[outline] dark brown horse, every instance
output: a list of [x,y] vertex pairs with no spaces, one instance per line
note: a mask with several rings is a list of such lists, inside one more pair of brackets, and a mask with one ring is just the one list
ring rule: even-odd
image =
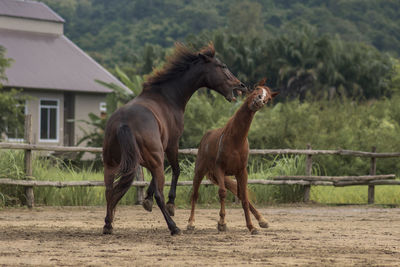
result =
[[[209,131],[204,135],[200,143],[195,166],[195,174],[193,184],[193,191],[191,199],[192,208],[187,228],[189,230],[193,230],[195,221],[194,216],[195,204],[198,198],[198,191],[202,180],[205,175],[215,184],[219,186],[218,192],[221,206],[220,213],[220,219],[218,223],[218,231],[226,231],[225,212],[225,206],[226,188],[240,199],[244,210],[246,220],[246,224],[251,234],[257,234],[257,230],[252,224],[249,212],[249,208],[259,222],[260,227],[267,228],[268,223],[249,201],[247,187],[248,174],[246,169],[248,160],[249,147],[247,137],[250,126],[256,112],[261,108],[270,100],[279,93],[271,91],[265,84],[265,78],[258,85],[250,94],[240,108],[228,122],[225,127]],[[228,177],[229,176],[236,176],[236,181]]]
[[[170,216],[174,214],[174,202],[176,194],[176,185],[180,171],[178,163],[178,141],[183,131],[184,125],[183,119],[186,104],[195,91],[202,87],[207,87],[220,93],[229,101],[234,100],[237,93],[248,90],[227,68],[224,64],[215,57],[215,51],[212,43],[198,52],[194,52],[181,44],[176,44],[175,52],[168,60],[165,66],[148,79],[141,94],[121,108],[114,112],[107,122],[103,147],[104,177],[106,190],[107,211],[103,233],[109,235],[112,231],[112,224],[116,205],[129,188],[139,165],[146,167],[153,176],[143,204],[144,208],[151,211],[154,196],[172,235],[179,234],[180,230]],[[165,204],[163,190],[165,180],[164,173],[164,151],[170,164],[173,172],[168,204]]]

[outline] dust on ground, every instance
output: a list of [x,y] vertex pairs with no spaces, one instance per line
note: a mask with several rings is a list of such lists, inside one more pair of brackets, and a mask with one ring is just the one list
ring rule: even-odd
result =
[[[269,221],[271,226],[267,229],[260,229],[259,234],[252,236],[247,230],[242,209],[232,208],[227,210],[227,218],[228,231],[223,233],[216,231],[219,209],[196,209],[196,228],[192,233],[185,230],[190,211],[185,209],[177,209],[174,219],[183,232],[181,236],[170,236],[165,222],[158,208],[154,207],[153,212],[149,213],[140,206],[118,206],[113,235],[103,235],[102,230],[105,212],[105,207],[40,207],[29,210],[25,208],[7,208],[0,210],[0,265],[9,266],[31,265],[36,266],[103,266],[107,265],[118,266],[238,266],[259,265],[286,266],[291,265],[340,266],[359,265],[357,266],[379,265],[396,266],[400,265],[400,209],[371,206],[345,206],[339,207],[306,205],[296,206],[276,206],[259,210]],[[253,224],[258,225],[253,217]]]

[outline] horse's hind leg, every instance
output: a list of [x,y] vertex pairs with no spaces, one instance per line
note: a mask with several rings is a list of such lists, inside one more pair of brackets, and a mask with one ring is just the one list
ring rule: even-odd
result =
[[[258,222],[260,227],[263,228],[268,228],[268,223],[267,221],[259,212],[253,205],[249,200],[249,207],[252,214],[254,215]],[[227,188],[229,190],[236,196],[241,200],[241,196],[238,194],[237,189],[237,182],[234,180],[228,177],[225,177],[225,185]]]
[[106,234],[111,234],[112,230],[112,223],[114,215],[114,210],[112,207],[113,186],[114,178],[115,178],[114,171],[109,167],[105,166],[104,169],[104,180],[106,189],[105,192],[106,200],[107,204],[107,208],[105,220],[105,224],[103,228],[103,233]]
[[194,230],[195,226],[194,224],[195,222],[194,216],[195,212],[195,206],[198,199],[198,193],[201,182],[205,174],[200,171],[196,170],[193,182],[193,186],[191,198],[191,213],[188,221],[187,230]]
[[147,187],[146,196],[142,204],[142,205],[144,208],[146,210],[150,212],[152,211],[153,204],[154,190],[155,184],[154,179],[152,179],[148,188]]
[[103,234],[112,234],[112,224],[114,217],[115,212],[115,208],[118,202],[128,190],[133,180],[133,175],[125,176],[120,178],[118,182],[114,183],[115,175],[113,171],[106,167],[105,168],[104,173],[104,177],[106,189],[107,213],[105,219],[105,224],[103,228]]
[[152,176],[153,181],[154,179],[154,194],[157,204],[159,207],[167,223],[169,229],[171,233],[171,235],[177,235],[181,233],[181,231],[176,225],[169,214],[166,209],[165,201],[163,193],[163,191],[165,179],[163,171],[163,164],[159,164],[161,165],[154,170],[151,170]]
[[254,227],[251,221],[249,209],[249,203],[248,196],[247,183],[248,177],[247,172],[248,171],[244,170],[241,174],[236,176],[237,184],[237,188],[238,194],[240,197],[245,216],[246,222],[247,227],[251,233],[252,234],[257,234],[258,230]]

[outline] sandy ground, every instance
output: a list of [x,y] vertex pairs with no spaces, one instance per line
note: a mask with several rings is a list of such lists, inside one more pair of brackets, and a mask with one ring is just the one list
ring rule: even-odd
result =
[[176,223],[183,231],[183,235],[171,237],[159,209],[155,207],[152,213],[148,213],[139,206],[118,206],[113,235],[101,235],[105,212],[103,207],[39,207],[31,211],[24,208],[0,209],[0,265],[5,266],[43,265],[52,266],[102,266],[106,265],[121,266],[238,266],[259,265],[286,266],[290,265],[341,266],[355,265],[360,266],[378,265],[383,266],[400,266],[400,209],[363,206],[329,207],[312,205],[308,206],[278,206],[260,209],[261,213],[270,221],[270,228],[260,230],[259,235],[251,236],[245,226],[243,211],[238,208],[227,209],[228,232],[218,233],[216,228],[219,210],[215,209],[198,209],[196,215],[196,229],[190,233],[186,231],[186,223],[190,210],[178,209],[175,216]]

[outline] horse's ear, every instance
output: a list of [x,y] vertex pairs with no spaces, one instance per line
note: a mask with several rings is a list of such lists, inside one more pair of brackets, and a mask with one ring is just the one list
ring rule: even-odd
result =
[[267,80],[265,77],[263,79],[259,81],[258,86],[261,86],[265,85],[265,84]]
[[280,91],[275,91],[277,92],[272,92],[271,95],[272,99],[273,98],[278,95],[279,95]]
[[198,52],[198,57],[205,62],[210,62],[211,60],[212,59],[208,56],[200,52],[199,54]]

